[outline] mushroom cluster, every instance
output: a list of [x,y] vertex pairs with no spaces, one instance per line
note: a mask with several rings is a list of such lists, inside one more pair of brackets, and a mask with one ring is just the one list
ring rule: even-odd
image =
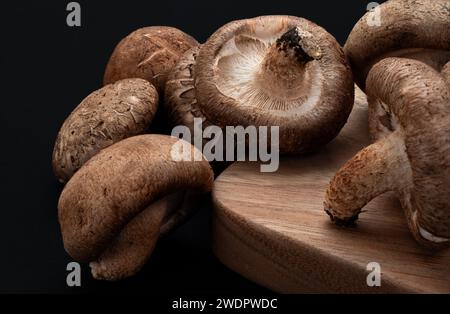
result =
[[[65,249],[76,261],[89,262],[94,279],[119,280],[133,275],[141,269],[151,254],[159,237],[168,233],[180,224],[200,206],[205,196],[211,191],[214,175],[208,161],[201,159],[175,161],[172,157],[172,149],[179,139],[166,135],[146,134],[164,100],[160,96],[164,90],[167,76],[184,52],[197,44],[196,40],[179,30],[169,27],[147,27],[134,32],[121,41],[114,51],[106,68],[104,79],[105,86],[93,92],[76,107],[63,124],[58,134],[54,148],[52,164],[55,174],[61,183],[67,183],[62,191],[58,204],[60,226]],[[194,156],[203,156],[194,146],[186,143]]]
[[[352,74],[343,50],[332,36],[322,28],[307,20],[291,16],[265,16],[232,22],[220,28],[202,46],[190,36],[175,28],[160,26],[147,27],[134,31],[118,44],[111,55],[104,74],[104,86],[84,99],[65,121],[58,134],[53,153],[53,169],[59,180],[66,184],[58,202],[60,227],[66,251],[76,260],[90,263],[93,276],[98,279],[117,280],[133,275],[139,271],[149,257],[159,237],[172,230],[194,211],[212,188],[214,174],[207,160],[176,160],[172,154],[177,138],[166,135],[146,134],[151,123],[160,116],[169,119],[163,123],[173,126],[184,125],[194,131],[194,118],[202,119],[204,127],[214,125],[223,128],[227,126],[280,126],[280,152],[285,153],[301,153],[311,151],[332,140],[339,132],[347,120],[353,105],[354,93]],[[202,155],[198,148],[188,144],[194,156]]]
[[[361,151],[343,166],[332,179],[326,193],[324,205],[325,210],[334,222],[341,225],[354,224],[365,205],[378,195],[390,191],[396,193],[405,212],[410,230],[419,243],[431,249],[450,245],[450,37],[450,0],[427,1],[421,0],[409,0],[401,1],[391,0],[380,6],[383,22],[381,27],[369,27],[364,23],[365,17],[360,20],[350,35],[345,48],[353,67],[357,83],[366,90],[369,106],[369,131],[375,143]],[[374,45],[366,45],[371,40]]]
[[119,280],[136,274],[149,258],[159,237],[174,229],[199,207],[213,186],[214,173],[199,148],[187,143],[192,156],[203,156],[198,160],[178,160],[172,155],[177,138],[162,134],[146,134],[157,116],[168,126],[184,125],[194,131],[194,119],[199,117],[205,126],[279,127],[279,151],[285,154],[297,154],[313,151],[335,138],[345,124],[352,109],[354,94],[353,77],[369,98],[369,127],[375,143],[360,152],[339,171],[331,182],[325,198],[325,210],[339,225],[354,222],[367,202],[385,191],[396,191],[406,212],[411,230],[419,242],[432,246],[450,244],[450,0],[391,0],[380,6],[382,26],[369,26],[363,17],[356,25],[343,49],[327,31],[310,21],[295,16],[265,16],[231,22],[218,29],[203,45],[179,29],[162,26],[147,27],[135,31],[122,40],[114,50],[106,67],[103,87],[92,93],[77,106],[61,127],[54,148],[52,164],[56,176],[65,186],[58,202],[59,218],[65,249],[76,260],[89,263],[96,279]]

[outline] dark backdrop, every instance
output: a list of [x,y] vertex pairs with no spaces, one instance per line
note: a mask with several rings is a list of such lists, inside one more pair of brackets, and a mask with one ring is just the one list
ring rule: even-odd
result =
[[0,213],[0,292],[14,292],[63,293],[84,292],[167,293],[180,294],[216,292],[221,293],[257,293],[266,291],[225,268],[213,255],[210,248],[209,223],[210,214],[207,208],[202,210],[190,221],[169,237],[160,242],[150,261],[138,276],[119,283],[98,282],[91,279],[88,267],[83,265],[82,288],[68,288],[65,283],[67,263],[72,261],[63,248],[58,225],[56,204],[61,188],[51,172],[51,155],[55,137],[61,124],[75,106],[88,94],[101,86],[103,72],[110,53],[121,38],[137,28],[150,25],[168,25],[178,27],[203,42],[220,26],[231,20],[270,14],[287,14],[305,17],[324,27],[343,44],[354,23],[364,14],[368,0],[336,1],[315,0],[309,1],[191,1],[165,0],[79,1],[82,8],[82,28],[71,28],[66,25],[66,6],[69,0],[42,1],[16,1],[12,4],[0,3],[1,42],[0,63],[1,108],[0,113],[1,136],[1,165],[2,169]]

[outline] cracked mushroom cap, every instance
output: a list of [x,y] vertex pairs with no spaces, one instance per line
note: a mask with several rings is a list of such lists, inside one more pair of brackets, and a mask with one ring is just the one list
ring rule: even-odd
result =
[[402,57],[414,58],[429,63],[436,63],[433,59],[440,58],[444,59],[434,66],[442,67],[446,60],[450,60],[450,0],[390,0],[377,7],[379,14],[381,25],[377,26],[370,23],[373,13],[369,12],[360,19],[352,30],[344,47],[345,52],[353,69],[356,83],[364,90],[364,84],[368,73],[373,65],[382,59],[388,57]]
[[102,149],[107,147],[125,138],[142,133],[146,130],[153,119],[157,110],[159,97],[155,88],[148,81],[141,79],[126,79],[106,86],[92,93],[81,102],[65,121],[58,134],[54,148],[52,163],[54,172],[60,181],[64,183],[88,160]]
[[195,71],[195,91],[200,111],[209,122],[220,127],[231,126],[280,126],[280,153],[299,153],[309,151],[328,142],[336,136],[345,123],[352,108],[354,96],[354,89],[351,72],[343,52],[333,36],[317,25],[305,19],[291,16],[265,16],[232,22],[215,32],[201,48],[196,60]]
[[156,87],[160,95],[164,95],[164,88],[167,76],[172,68],[186,51],[199,44],[194,38],[178,29],[172,27],[162,26],[152,26],[139,29],[133,32],[126,37],[117,45],[112,54],[106,68],[104,76],[104,85],[109,84],[121,79],[137,77],[148,80]]
[[[126,139],[101,151],[82,167],[66,185],[59,200],[59,220],[65,249],[76,260],[90,263],[94,277],[98,279],[117,280],[133,275],[140,270],[149,257],[160,234],[175,226],[186,213],[198,206],[202,196],[211,190],[213,181],[213,173],[207,161],[174,161],[171,157],[171,151],[178,138],[162,135],[141,135]],[[197,151],[193,146],[189,144],[189,149]]]
[[367,82],[370,128],[371,134],[377,141],[360,152],[340,169],[332,180],[326,193],[325,209],[334,222],[345,224],[354,222],[365,205],[376,196],[388,191],[396,192],[406,213],[410,229],[419,243],[431,247],[436,247],[450,244],[450,90],[443,76],[437,71],[423,63],[415,60],[398,58],[387,58],[376,64],[369,73]]

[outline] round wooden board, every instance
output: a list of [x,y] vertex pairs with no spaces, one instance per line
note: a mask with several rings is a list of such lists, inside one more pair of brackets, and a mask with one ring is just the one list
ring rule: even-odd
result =
[[[323,210],[323,198],[329,181],[338,169],[359,150],[370,143],[367,128],[367,103],[364,95],[357,90],[356,104],[348,122],[338,137],[319,152],[313,155],[282,159],[279,170],[274,173],[260,173],[259,163],[235,163],[219,176],[215,183],[213,193],[214,212],[213,221],[213,248],[216,255],[226,266],[251,280],[277,292],[290,293],[370,293],[389,292],[450,293],[450,250],[435,252],[425,250],[416,243],[408,230],[403,212],[396,198],[388,193],[372,201],[361,215],[356,227],[344,228],[333,225]],[[369,287],[366,280],[369,273],[366,266],[374,261],[381,266],[381,287]]]

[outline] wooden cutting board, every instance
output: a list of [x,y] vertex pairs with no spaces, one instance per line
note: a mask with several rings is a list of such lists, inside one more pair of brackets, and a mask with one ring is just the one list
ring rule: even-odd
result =
[[[323,210],[323,199],[329,180],[340,167],[359,150],[370,143],[367,128],[367,103],[364,95],[359,90],[355,106],[347,124],[336,139],[316,154],[301,157],[281,159],[280,170],[275,173],[260,173],[258,163],[235,163],[219,176],[215,183],[213,194],[214,211],[213,220],[213,248],[216,255],[226,266],[251,280],[277,292],[290,293],[377,293],[382,292],[435,293],[450,292],[450,250],[435,252],[425,250],[414,241],[408,229],[400,204],[392,194],[385,194],[372,201],[361,215],[356,227],[346,228],[333,225]],[[381,287],[369,287],[366,280],[369,273],[366,266],[374,261],[381,266]]]

